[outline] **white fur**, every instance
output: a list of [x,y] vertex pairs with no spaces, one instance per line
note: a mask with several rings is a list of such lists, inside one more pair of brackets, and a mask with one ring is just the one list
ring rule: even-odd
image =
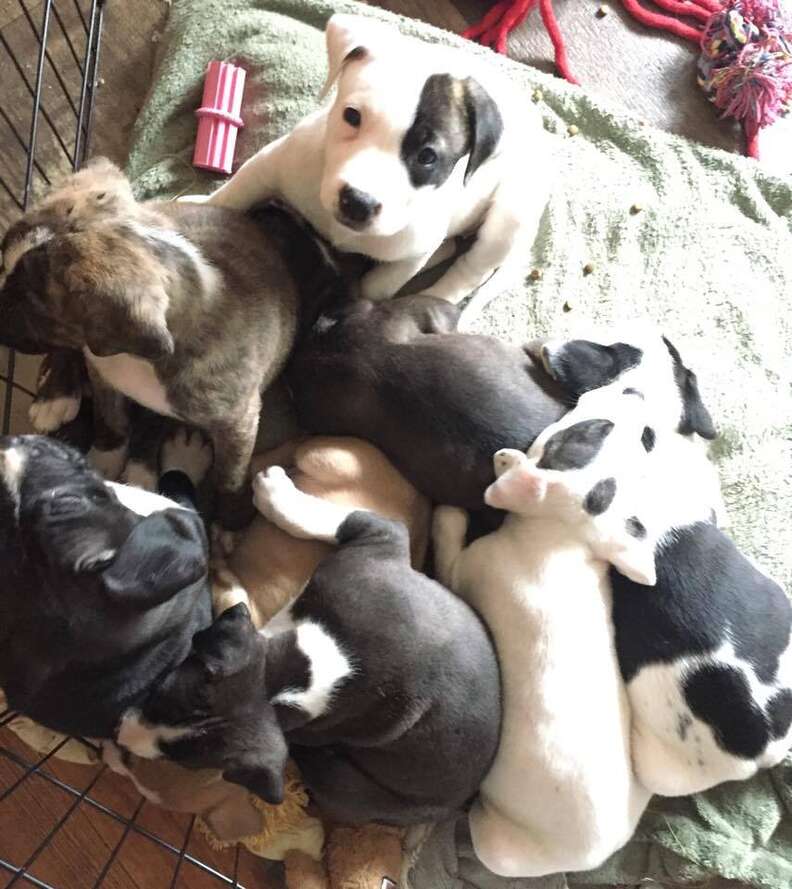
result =
[[159,414],[167,416],[176,416],[168,400],[166,391],[150,362],[142,358],[125,353],[104,357],[95,355],[86,345],[83,350],[86,358],[92,365],[107,385],[142,405]]
[[34,429],[40,433],[52,433],[74,419],[80,411],[81,397],[77,395],[68,396],[60,396],[53,399],[42,399],[37,397],[30,405],[28,413],[30,421]]
[[121,477],[127,458],[128,447],[125,443],[117,448],[109,449],[100,449],[94,446],[88,452],[87,457],[92,466],[102,474],[108,481],[114,481]]
[[11,447],[0,450],[0,478],[17,510],[19,503],[19,490],[26,462],[25,454],[18,448]]
[[29,251],[51,240],[54,236],[54,232],[46,226],[37,226],[29,231],[20,239],[12,243],[2,255],[2,264],[0,268],[0,287],[2,287],[6,280],[11,274],[19,260]]
[[[487,490],[487,502],[511,510],[500,529],[464,548],[466,522],[460,511],[446,506],[435,511],[435,545],[439,578],[480,612],[493,634],[502,670],[504,712],[500,748],[469,817],[477,857],[493,872],[507,877],[527,877],[594,868],[629,840],[651,795],[633,777],[630,747],[630,713],[615,650],[611,617],[612,598],[604,552],[652,580],[653,560],[625,539],[624,520],[629,513],[629,476],[641,473],[641,416],[631,418],[631,405],[610,395],[607,399],[582,399],[583,405],[542,434],[528,457],[514,451],[499,452],[493,463],[498,480]],[[617,423],[589,467],[562,472],[538,469],[536,464],[551,434],[582,419],[615,416]],[[592,531],[584,517],[583,498],[596,480],[611,476],[617,478],[617,496],[607,513],[619,514]]]
[[124,765],[120,749],[117,745],[110,741],[106,741],[102,743],[102,759],[112,771],[127,778],[132,782],[139,794],[149,801],[157,805],[162,805],[163,801],[159,794],[149,789],[139,782],[134,773]]
[[131,708],[122,716],[117,733],[117,743],[136,755],[146,759],[155,759],[162,756],[161,743],[170,743],[180,740],[193,734],[199,730],[199,725],[195,724],[189,727],[176,727],[161,725],[152,725],[143,720],[140,711]]
[[155,512],[171,508],[182,508],[180,505],[170,499],[152,491],[107,480],[106,485],[113,490],[120,502],[129,509],[141,516],[145,517]]
[[297,646],[310,662],[310,684],[306,690],[285,689],[273,698],[272,704],[285,704],[299,707],[313,719],[319,717],[328,710],[334,693],[342,682],[353,673],[351,664],[338,643],[327,630],[317,623],[306,620],[300,622],[296,627]]
[[[327,25],[329,71],[328,86],[337,81],[336,99],[303,119],[289,134],[264,147],[208,199],[211,204],[244,210],[267,197],[281,197],[299,211],[321,234],[341,250],[365,254],[383,263],[363,278],[362,294],[375,300],[392,296],[429,262],[434,253],[447,239],[479,229],[476,242],[429,291],[454,303],[469,295],[511,257],[521,252],[533,239],[550,190],[552,166],[547,138],[537,113],[513,95],[510,86],[494,66],[482,64],[459,51],[408,39],[393,29],[358,16],[335,15]],[[414,189],[400,156],[401,140],[413,121],[422,89],[429,75],[444,72],[460,78],[473,76],[498,104],[505,128],[496,152],[463,184],[466,159],[462,159],[443,185]],[[339,192],[344,183],[373,195],[383,208],[363,231],[355,231],[336,219]],[[362,113],[362,125],[356,129],[343,121],[343,109],[350,105]],[[359,45],[367,48],[367,57],[345,66],[345,56]],[[523,174],[528,164],[533,175]]]

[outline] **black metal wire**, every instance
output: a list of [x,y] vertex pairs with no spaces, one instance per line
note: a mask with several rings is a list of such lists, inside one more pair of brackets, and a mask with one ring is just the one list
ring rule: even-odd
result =
[[37,773],[42,766],[68,743],[69,738],[64,737],[60,742],[38,761],[28,766],[24,773],[3,792],[0,796],[0,803],[10,796],[30,775]]
[[141,798],[133,814],[127,823],[121,836],[96,881],[93,885],[93,889],[99,889],[104,879],[118,855],[137,818],[145,803],[145,799]]
[[[13,135],[27,156],[28,147],[18,130],[4,109],[0,105],[0,115]],[[34,159],[34,167],[39,174],[44,180],[46,184],[50,184],[50,180],[37,160]],[[21,208],[21,203],[12,193],[12,196]]]
[[68,31],[58,10],[57,6],[53,3],[52,10],[54,16],[59,25],[64,38],[82,78],[84,72],[82,65]]

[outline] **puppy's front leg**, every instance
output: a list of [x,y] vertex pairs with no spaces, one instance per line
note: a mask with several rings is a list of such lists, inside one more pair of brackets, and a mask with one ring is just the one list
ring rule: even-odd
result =
[[450,589],[454,589],[455,577],[455,570],[459,557],[465,548],[465,540],[469,519],[468,513],[461,508],[445,505],[441,505],[434,510],[432,531],[434,548],[435,573],[439,582]]
[[29,409],[29,417],[34,429],[40,433],[52,433],[75,419],[79,412],[87,376],[83,357],[79,352],[66,349],[59,349],[47,355],[42,363],[39,374],[36,395]]
[[337,531],[351,513],[360,510],[352,510],[300,491],[288,476],[282,467],[272,465],[264,472],[257,473],[253,483],[255,507],[267,518],[283,530],[300,539],[313,539],[331,543],[337,543]]
[[211,205],[240,210],[245,210],[279,193],[280,155],[286,137],[282,137],[266,146],[245,162],[233,176],[210,195],[206,202]]
[[129,440],[129,419],[128,404],[124,395],[106,384],[90,362],[87,362],[88,375],[93,391],[94,437],[93,445],[88,453],[88,458],[94,467],[100,471],[106,479],[113,481],[119,478],[126,463]]
[[438,245],[433,245],[432,249],[418,256],[394,262],[387,262],[377,265],[363,276],[361,283],[361,296],[366,299],[377,301],[387,299],[392,297],[419,272],[423,269],[432,258]]

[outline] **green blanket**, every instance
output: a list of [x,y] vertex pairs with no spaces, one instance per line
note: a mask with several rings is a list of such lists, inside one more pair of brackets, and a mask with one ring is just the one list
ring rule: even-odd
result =
[[[526,103],[538,101],[547,129],[556,134],[562,171],[526,267],[526,284],[479,308],[474,297],[463,321],[467,327],[520,342],[549,332],[560,334],[583,322],[647,315],[658,321],[699,376],[702,392],[721,433],[712,450],[721,474],[732,534],[738,545],[791,591],[792,576],[792,180],[772,176],[751,160],[700,147],[650,128],[570,85],[425,25],[341,0],[173,0],[155,86],[138,121],[128,169],[141,198],[212,189],[212,176],[195,171],[190,164],[205,65],[212,58],[236,60],[249,70],[238,159],[245,160],[258,146],[286,132],[313,104],[326,72],[322,26],[332,11],[355,11],[394,22],[405,31],[430,40],[457,43],[470,53],[486,53],[524,88]],[[646,876],[686,882],[713,872],[772,889],[792,887],[792,826],[789,822],[791,772],[785,765],[742,784],[728,785],[686,800],[654,800],[635,839],[604,868],[585,878],[588,883],[633,883]],[[426,840],[424,865],[432,855],[448,864],[446,877],[464,858],[451,829]],[[450,877],[455,883],[420,876],[421,851],[415,851],[417,889],[468,885],[526,887],[532,882]]]

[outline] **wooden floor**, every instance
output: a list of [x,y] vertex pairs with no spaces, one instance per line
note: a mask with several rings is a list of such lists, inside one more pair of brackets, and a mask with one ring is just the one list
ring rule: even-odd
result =
[[[56,889],[85,889],[95,884],[112,858],[101,885],[115,889],[163,889],[182,886],[191,889],[227,885],[184,859],[174,880],[180,849],[229,877],[233,874],[234,854],[213,852],[183,816],[165,813],[141,799],[125,780],[94,767],[68,765],[51,760],[37,773],[24,778],[26,768],[0,752],[0,858],[19,868],[41,848],[28,872]],[[597,0],[556,0],[555,6],[569,46],[570,63],[580,81],[656,125],[708,144],[734,150],[740,141],[733,127],[719,122],[695,85],[693,54],[684,42],[642,31],[615,3],[604,18],[596,17]],[[123,163],[131,128],[146,94],[157,48],[156,37],[168,9],[167,0],[111,0],[107,5],[101,60],[101,77],[94,122],[93,151]],[[21,199],[30,122],[30,95],[24,80],[35,82],[36,28],[40,28],[43,3],[24,0],[31,22],[24,13],[20,0],[0,0],[0,176]],[[86,10],[90,0],[55,0],[64,29],[76,36],[73,53],[56,18],[51,21],[50,55],[64,82],[59,83],[49,62],[45,67],[43,97],[47,117],[40,121],[36,158],[45,172],[67,171],[74,143],[73,132],[84,39],[76,5]],[[457,32],[480,17],[490,5],[484,0],[378,0],[375,4]],[[535,16],[510,41],[512,57],[552,70],[550,43]],[[239,861],[239,884],[256,889],[281,887],[279,868],[243,852]],[[0,746],[21,762],[32,762],[36,757],[6,729],[0,729]],[[12,403],[13,431],[26,431],[29,394],[17,392]],[[20,358],[14,378],[28,390],[34,389],[37,362]],[[13,203],[0,185],[0,234],[17,213]],[[3,405],[5,357],[0,353],[0,411]],[[21,72],[13,68],[3,44],[8,45],[20,61]],[[12,873],[0,866],[0,889],[11,881]],[[54,129],[65,134],[63,147],[55,138]],[[36,192],[43,186],[42,176],[35,176]],[[135,829],[124,823],[134,816]],[[22,879],[14,885],[34,885]],[[62,821],[63,827],[46,840]]]

